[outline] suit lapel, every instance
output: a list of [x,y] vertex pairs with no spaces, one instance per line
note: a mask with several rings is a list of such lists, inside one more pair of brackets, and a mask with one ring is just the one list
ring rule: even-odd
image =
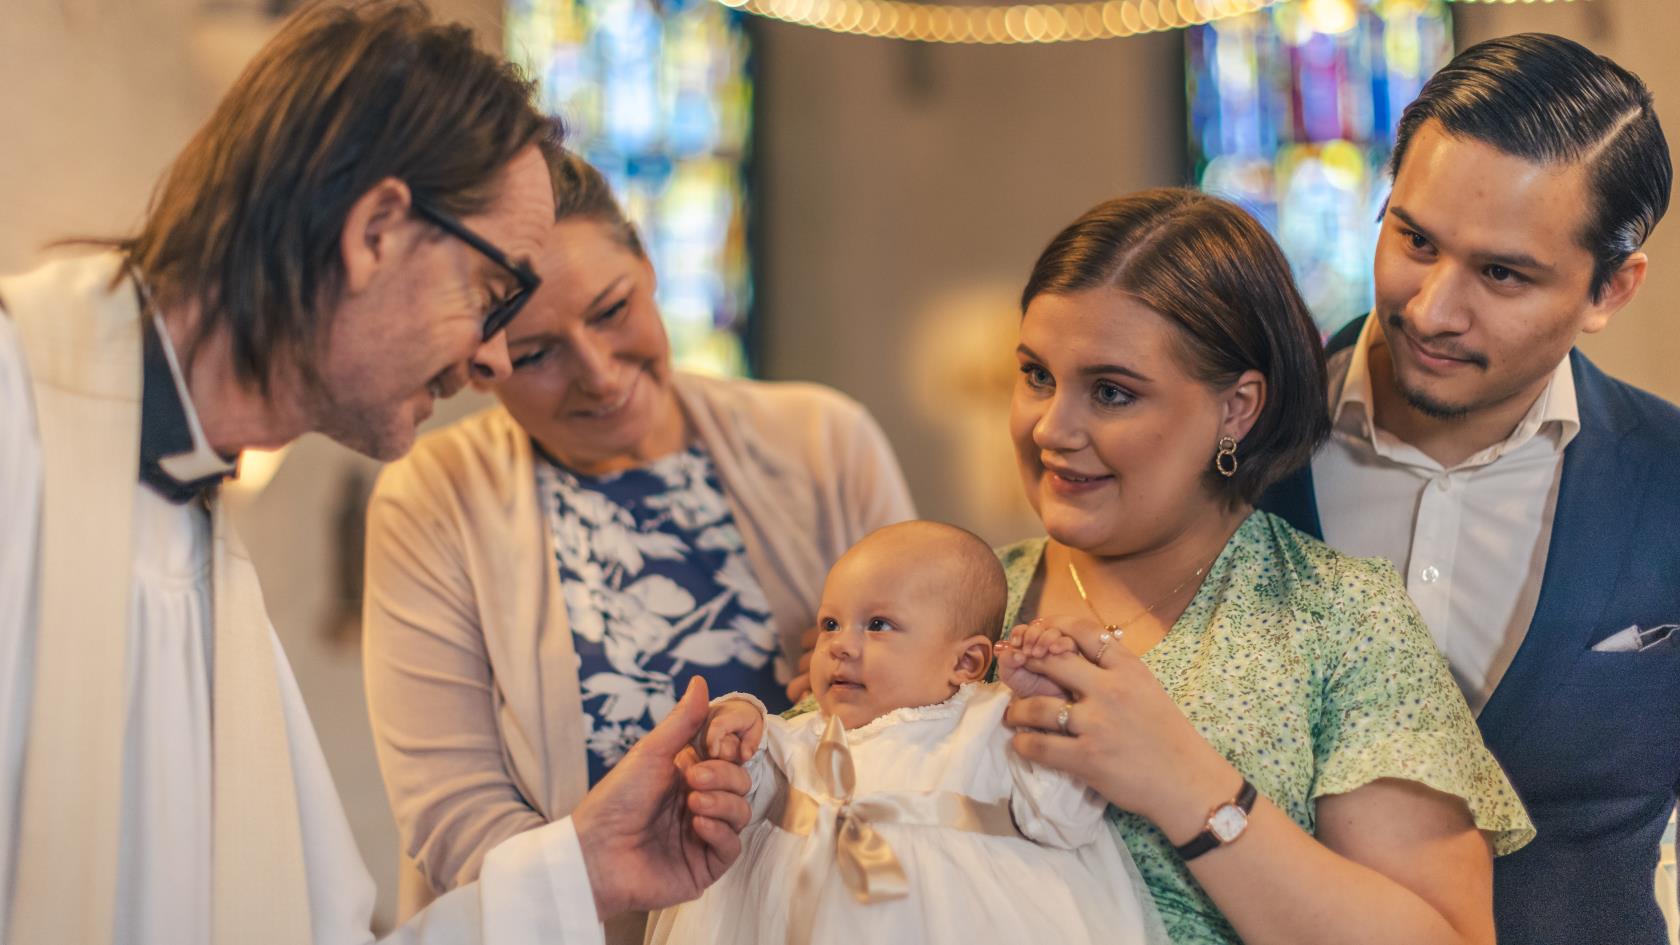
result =
[[1548,692],[1587,647],[1613,594],[1631,544],[1628,540],[1629,517],[1603,514],[1606,509],[1626,507],[1629,497],[1643,496],[1649,464],[1639,460],[1636,442],[1625,435],[1634,423],[1617,410],[1613,391],[1602,374],[1576,350],[1571,355],[1582,428],[1566,450],[1541,592],[1530,627],[1511,664],[1481,714],[1479,722],[1491,742],[1520,720],[1532,698]]
[[1310,460],[1302,469],[1273,485],[1267,492],[1260,503],[1260,507],[1282,517],[1294,527],[1316,539],[1323,540],[1323,530],[1318,508],[1315,483]]

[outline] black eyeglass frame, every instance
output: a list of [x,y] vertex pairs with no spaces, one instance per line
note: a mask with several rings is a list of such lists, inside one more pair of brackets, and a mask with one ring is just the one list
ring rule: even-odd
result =
[[529,265],[512,261],[503,251],[447,213],[416,197],[412,205],[417,215],[468,245],[514,277],[519,288],[486,312],[481,340],[487,342],[506,327],[519,312],[542,282]]

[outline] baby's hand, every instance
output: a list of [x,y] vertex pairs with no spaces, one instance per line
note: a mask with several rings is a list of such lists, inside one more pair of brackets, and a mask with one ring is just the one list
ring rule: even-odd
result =
[[1066,699],[1070,694],[1046,677],[1025,668],[1027,659],[1076,651],[1076,645],[1072,638],[1036,619],[1031,623],[1014,627],[1008,640],[1000,641],[995,645],[1000,679],[1020,698],[1045,695]]
[[764,730],[764,717],[757,706],[743,698],[724,699],[709,710],[702,742],[709,758],[743,764],[756,753]]

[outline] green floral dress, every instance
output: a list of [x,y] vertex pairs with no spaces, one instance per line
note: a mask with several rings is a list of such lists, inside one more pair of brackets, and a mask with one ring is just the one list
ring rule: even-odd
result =
[[[1257,510],[1237,529],[1187,610],[1143,660],[1203,736],[1269,798],[1306,830],[1313,833],[1317,797],[1348,792],[1380,778],[1404,778],[1465,799],[1479,829],[1490,833],[1499,856],[1517,850],[1534,836],[1532,824],[1506,777],[1484,745],[1479,730],[1400,579],[1388,561],[1348,557],[1301,533],[1277,517]],[[1139,816],[1111,807],[1109,820],[1136,860],[1175,945],[1238,942],[1236,934],[1160,832]],[[1040,564],[1046,541],[1038,538],[1000,549],[1010,591],[1005,627],[1012,627]]]

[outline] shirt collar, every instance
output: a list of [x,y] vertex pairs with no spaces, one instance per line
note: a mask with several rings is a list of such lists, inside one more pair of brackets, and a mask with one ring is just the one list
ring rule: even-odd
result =
[[[1378,429],[1374,417],[1370,352],[1380,332],[1376,314],[1367,317],[1356,342],[1349,350],[1347,369],[1331,410],[1332,426],[1338,433],[1363,439],[1377,454],[1390,458],[1402,443],[1393,435]],[[1509,436],[1504,440],[1466,460],[1460,467],[1484,465],[1524,445],[1538,435],[1546,432],[1554,437],[1555,450],[1562,452],[1580,431],[1578,404],[1570,360],[1566,355],[1554,369],[1546,387]]]
[[231,460],[217,453],[209,444],[192,401],[171,339],[161,318],[144,303],[146,293],[140,292],[149,330],[143,329],[143,385],[141,410],[140,479],[170,502],[184,504],[237,472],[237,458]]

